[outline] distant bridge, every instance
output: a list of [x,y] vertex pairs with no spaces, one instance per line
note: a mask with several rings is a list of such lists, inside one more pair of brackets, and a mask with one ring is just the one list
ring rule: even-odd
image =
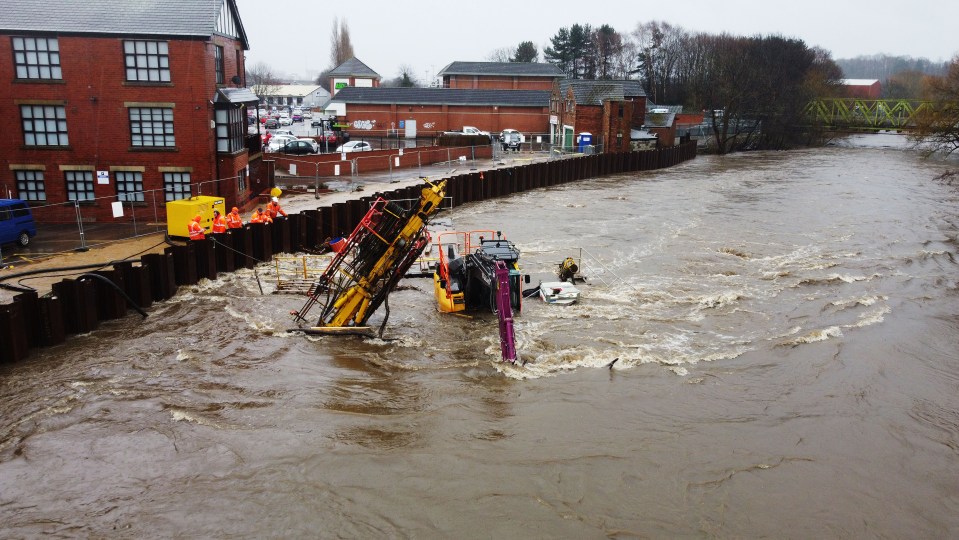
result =
[[807,117],[832,129],[865,131],[896,130],[914,130],[916,116],[932,107],[933,103],[928,101],[904,99],[896,100],[874,100],[854,98],[820,98],[809,102],[804,112]]

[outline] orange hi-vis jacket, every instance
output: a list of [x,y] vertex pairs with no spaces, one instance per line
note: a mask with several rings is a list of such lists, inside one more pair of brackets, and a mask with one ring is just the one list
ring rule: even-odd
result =
[[214,217],[212,224],[212,233],[216,234],[226,232],[227,227],[227,223],[225,219],[222,215]]
[[204,230],[202,226],[198,222],[191,220],[189,224],[189,238],[192,240],[201,240],[205,238]]
[[230,229],[242,228],[243,224],[240,215],[237,213],[230,212],[226,216],[225,220],[227,225]]
[[270,217],[268,212],[264,210],[265,211],[261,213],[255,210],[251,218],[250,223],[271,223],[273,222]]
[[283,210],[279,204],[271,201],[267,204],[266,211],[270,216],[272,218],[276,218],[278,214],[285,216],[288,214]]

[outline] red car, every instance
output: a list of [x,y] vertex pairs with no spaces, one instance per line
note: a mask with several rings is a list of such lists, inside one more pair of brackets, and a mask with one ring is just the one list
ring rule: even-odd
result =
[[315,136],[316,140],[320,143],[328,143],[332,149],[335,145],[339,145],[349,141],[351,139],[347,131],[327,131]]

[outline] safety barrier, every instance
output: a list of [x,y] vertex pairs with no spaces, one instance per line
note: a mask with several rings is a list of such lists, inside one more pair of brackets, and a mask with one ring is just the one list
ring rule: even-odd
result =
[[[63,343],[70,335],[93,332],[101,322],[125,317],[130,306],[144,314],[142,309],[172,297],[180,286],[197,284],[200,279],[216,280],[219,273],[254,267],[256,263],[270,261],[274,254],[318,249],[331,237],[344,236],[351,231],[378,197],[390,199],[418,199],[423,185],[417,185],[372,194],[363,198],[277,218],[272,224],[252,224],[201,240],[168,247],[161,253],[144,255],[139,261],[127,261],[114,264],[112,269],[82,275],[53,284],[51,293],[40,296],[37,291],[20,292],[9,303],[0,305],[0,362],[16,362],[28,357],[31,349]],[[667,168],[696,157],[696,141],[672,147],[638,152],[597,154],[456,175],[448,178],[446,195],[455,206],[604,175]]]

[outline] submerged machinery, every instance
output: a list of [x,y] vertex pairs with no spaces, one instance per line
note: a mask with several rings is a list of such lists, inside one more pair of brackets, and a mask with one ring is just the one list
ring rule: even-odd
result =
[[451,232],[440,234],[435,243],[439,248],[439,260],[434,277],[434,291],[439,310],[448,313],[477,309],[487,309],[498,315],[501,352],[503,360],[515,363],[518,359],[516,352],[512,313],[521,311],[522,292],[521,287],[521,276],[518,264],[520,253],[514,244],[503,237],[499,231],[470,231],[466,232]]
[[518,264],[520,253],[518,248],[498,231],[481,230],[465,232],[449,232],[440,234],[434,243],[439,247],[439,261],[434,277],[434,289],[439,311],[451,313],[467,310],[486,309],[494,313],[498,311],[496,298],[497,284],[496,271],[497,261],[503,262],[509,273],[508,277],[510,306],[515,311],[520,312],[522,298],[520,270]]
[[419,201],[407,210],[395,203],[382,198],[377,199],[320,276],[304,306],[292,315],[299,322],[306,322],[306,316],[315,306],[321,306],[317,325],[311,330],[334,332],[338,329],[363,327],[376,309],[386,300],[388,295],[422,252],[428,242],[424,229],[429,218],[438,208],[445,194],[446,179],[435,184],[429,183],[422,189]]
[[[305,323],[310,312],[318,306],[320,313],[315,326],[301,330],[310,333],[335,333],[369,329],[364,325],[405,275],[430,241],[425,226],[443,200],[446,184],[445,180],[423,187],[419,201],[408,210],[383,198],[377,199],[349,237],[335,248],[336,254],[313,286],[308,299],[301,309],[291,313],[298,322]],[[519,250],[497,231],[475,231],[467,233],[442,233],[433,243],[441,252],[434,276],[434,284],[441,311],[452,312],[470,308],[488,309],[498,315],[501,350],[503,361],[517,361],[512,318],[513,310],[519,311],[522,298],[518,265]]]

